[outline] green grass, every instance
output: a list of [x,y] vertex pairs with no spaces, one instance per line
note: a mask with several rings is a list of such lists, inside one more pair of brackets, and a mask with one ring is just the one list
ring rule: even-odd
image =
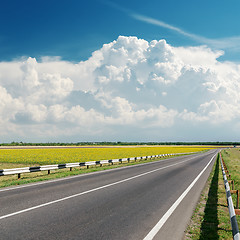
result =
[[[227,203],[225,190],[222,173],[219,157],[215,163],[212,171],[209,177],[205,187],[202,193],[193,215],[190,223],[186,231],[186,235],[184,239],[199,239],[203,240],[207,239],[209,240],[222,239],[226,240],[228,239],[232,239],[232,234]],[[231,175],[239,177],[239,174],[231,168],[236,166],[240,160],[240,154],[232,153],[225,150],[222,154],[226,163],[232,166],[229,170]],[[232,195],[234,203],[236,203],[236,197]],[[238,223],[240,223],[240,216],[237,216]],[[226,161],[226,155],[228,159]]]
[[[227,149],[222,151],[222,156],[231,176],[231,180],[232,178],[234,181],[234,188],[240,190],[240,149],[238,148],[230,148],[232,149]],[[234,198],[235,200],[235,195]]]

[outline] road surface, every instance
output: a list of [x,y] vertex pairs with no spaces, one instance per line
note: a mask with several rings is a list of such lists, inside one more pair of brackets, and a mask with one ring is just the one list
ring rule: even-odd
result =
[[58,239],[109,240],[168,239],[181,239],[198,199],[215,161],[217,150],[210,150],[209,152],[178,157],[154,162],[109,170],[49,181],[15,187],[0,189],[0,239],[35,239]]

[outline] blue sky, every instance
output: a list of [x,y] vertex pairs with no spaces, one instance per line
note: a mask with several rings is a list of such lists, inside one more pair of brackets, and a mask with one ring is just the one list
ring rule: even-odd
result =
[[118,1],[97,0],[79,1],[75,0],[61,1],[57,0],[25,1],[1,1],[0,11],[0,142],[24,141],[36,142],[121,141],[240,141],[240,41],[239,14],[240,2],[236,0],[228,1],[180,1],[138,0]]
[[[186,32],[210,39],[219,39],[240,36],[240,29],[238,25],[240,21],[240,17],[239,13],[240,5],[239,1],[178,1],[174,0],[166,1],[153,0],[149,1],[138,0],[122,1],[106,1],[102,0],[76,1],[78,0],[58,1],[54,0],[48,1],[44,0],[40,1],[21,1],[15,0],[13,1],[2,1],[0,11],[0,61],[8,61],[23,56],[30,56],[35,57],[46,56],[60,56],[64,59],[71,61],[76,61],[85,60],[90,57],[92,52],[100,48],[104,43],[108,43],[116,39],[119,35],[130,36],[135,36],[149,41],[155,39],[166,39],[168,43],[177,46],[196,45],[205,44],[175,31],[139,20],[133,17],[133,14],[137,14],[160,21],[180,29]],[[239,61],[239,52],[232,46],[235,49],[224,49],[226,53],[222,59]]]

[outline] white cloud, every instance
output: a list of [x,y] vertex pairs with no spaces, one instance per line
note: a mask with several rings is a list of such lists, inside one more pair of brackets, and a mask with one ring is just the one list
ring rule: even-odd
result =
[[187,37],[198,42],[198,43],[205,44],[211,47],[218,49],[223,49],[238,50],[239,52],[240,46],[240,36],[235,36],[223,38],[215,39],[213,39],[205,37],[185,31],[182,29],[169,24],[160,20],[152,18],[151,17],[128,11],[127,14],[131,17],[139,21],[147,23],[153,25],[168,29],[186,37]]
[[154,25],[169,29],[187,37],[191,38],[200,42],[205,42],[205,43],[209,40],[205,38],[198,35],[197,35],[183,31],[183,30],[172,25],[168,24],[164,22],[150,17],[139,14],[133,13],[131,13],[130,16],[137,20],[148,23],[152,25]]
[[184,36],[197,42],[201,44],[205,44],[215,49],[221,49],[233,51],[235,52],[240,50],[240,36],[234,36],[222,38],[214,39],[209,38],[192,33],[186,31],[179,27],[174,26],[158,19],[153,18],[145,15],[140,14],[128,9],[110,1],[105,1],[101,3],[103,3],[122,12],[132,18],[138,21],[153,25],[170,30],[180,35]]
[[31,136],[35,136],[34,139],[64,139],[73,137],[76,141],[87,140],[93,138],[101,140],[132,140],[139,141],[148,139],[159,141],[179,139],[179,134],[183,136],[193,136],[198,130],[198,126],[206,126],[206,132],[197,133],[209,138],[219,126],[238,126],[240,114],[240,66],[230,62],[219,62],[217,58],[224,53],[203,46],[195,47],[173,47],[164,40],[150,42],[136,37],[126,37],[120,36],[117,40],[105,45],[100,49],[94,52],[87,61],[75,63],[63,61],[58,57],[53,58],[43,57],[39,62],[35,58],[21,59],[17,61],[0,63],[0,109],[1,135],[7,142],[17,138],[31,140]]

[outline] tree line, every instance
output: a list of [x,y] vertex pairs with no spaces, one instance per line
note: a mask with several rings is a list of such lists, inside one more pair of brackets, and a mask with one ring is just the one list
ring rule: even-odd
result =
[[0,146],[115,146],[144,145],[201,145],[206,146],[206,145],[227,146],[233,146],[240,145],[240,142],[123,142],[119,141],[115,142],[102,141],[98,142],[75,142],[77,143],[70,142],[72,143],[66,142],[54,142],[40,143],[36,143],[16,142],[14,141],[10,143],[0,143]]

